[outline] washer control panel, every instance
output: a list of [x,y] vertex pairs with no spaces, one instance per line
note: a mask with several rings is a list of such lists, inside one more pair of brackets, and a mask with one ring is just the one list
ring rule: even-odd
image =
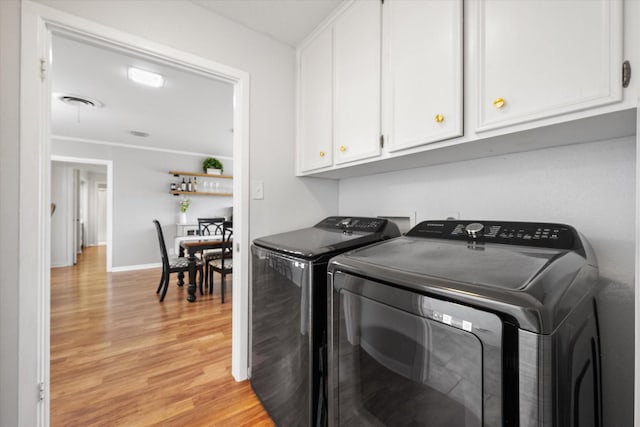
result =
[[320,228],[361,232],[378,232],[382,231],[389,220],[379,218],[357,217],[340,217],[336,216],[326,218],[315,226]]
[[424,221],[418,224],[408,232],[406,236],[470,241],[480,243],[495,243],[563,249],[577,249],[580,244],[580,240],[574,228],[568,225],[551,223],[510,222],[496,221],[463,221],[453,220],[437,221]]

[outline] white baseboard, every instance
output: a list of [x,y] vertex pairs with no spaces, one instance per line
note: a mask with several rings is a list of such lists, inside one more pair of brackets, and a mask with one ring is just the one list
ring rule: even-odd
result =
[[50,268],[60,268],[73,266],[73,264],[54,264],[50,265]]
[[133,265],[117,267],[112,267],[111,272],[121,272],[138,270],[149,269],[160,268],[162,267],[162,263],[150,263],[152,264],[147,264]]

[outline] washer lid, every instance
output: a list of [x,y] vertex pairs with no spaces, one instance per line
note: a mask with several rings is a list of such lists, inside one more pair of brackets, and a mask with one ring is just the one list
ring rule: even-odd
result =
[[403,237],[369,248],[364,248],[342,257],[348,265],[350,259],[382,268],[396,270],[428,277],[432,277],[471,284],[517,290],[522,289],[550,263],[567,252],[566,250],[498,245],[468,245],[463,242],[434,239]]
[[386,239],[399,236],[400,234],[396,225],[384,219],[374,218],[344,217],[329,217],[320,222],[316,226],[264,237],[254,240],[254,244],[261,247],[305,259],[313,259],[323,256],[333,255]]
[[[458,238],[454,232],[444,232],[412,234],[375,245],[359,249],[334,257],[328,265],[328,272],[335,275],[344,274],[390,286],[411,289],[418,293],[445,299],[507,315],[516,321],[520,328],[536,333],[551,334],[588,295],[594,295],[599,286],[597,263],[587,242],[568,227],[574,237],[573,243],[566,239],[558,239],[564,247],[530,246],[515,243],[528,240],[517,236],[522,225],[518,224],[514,237],[477,236],[466,241]],[[436,237],[425,237],[433,233]]]

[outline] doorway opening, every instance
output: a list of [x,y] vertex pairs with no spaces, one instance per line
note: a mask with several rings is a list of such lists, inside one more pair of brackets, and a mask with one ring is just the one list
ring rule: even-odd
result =
[[104,253],[103,269],[108,272],[112,271],[112,225],[113,209],[112,202],[113,164],[110,160],[92,159],[52,155],[51,186],[51,203],[57,207],[51,218],[51,268],[68,267],[78,263],[85,249],[96,246],[105,246],[101,252]]
[[[49,129],[51,121],[51,89],[47,71],[50,67],[50,50],[52,33],[75,37],[97,44],[131,51],[157,61],[162,61],[203,76],[230,83],[233,88],[233,177],[234,254],[231,373],[237,381],[247,378],[248,332],[248,222],[249,74],[243,71],[144,39],[30,2],[24,2],[22,10],[22,39],[21,50],[23,54],[21,89],[21,141],[23,150],[20,159],[20,181],[21,187],[20,210],[24,213],[20,226],[21,243],[19,261],[19,282],[35,284],[21,289],[19,312],[37,320],[37,328],[21,328],[19,356],[23,362],[17,376],[23,384],[41,384],[43,404],[38,404],[38,396],[31,395],[26,387],[19,397],[20,401],[37,409],[37,425],[48,425],[49,415],[49,372],[50,282],[49,265],[51,257],[50,238],[50,207],[51,139]],[[162,187],[162,197],[169,197],[166,182]],[[113,253],[113,263],[118,264],[119,250]],[[162,167],[162,173],[166,174],[168,167]]]

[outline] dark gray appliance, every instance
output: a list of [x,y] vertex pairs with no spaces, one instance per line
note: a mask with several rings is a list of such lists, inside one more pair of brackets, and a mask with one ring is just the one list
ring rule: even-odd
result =
[[312,227],[253,240],[252,251],[251,357],[250,379],[252,387],[275,423],[281,427],[326,425],[325,358],[327,296],[327,262],[331,257],[351,249],[401,235],[396,225],[384,219],[352,217],[329,217]]
[[598,287],[597,263],[589,244],[570,226],[559,224],[492,221],[425,221],[416,226],[405,236],[334,257],[328,267],[330,293],[329,346],[329,426],[336,426],[559,426],[598,426],[602,425],[600,351],[595,295]]

